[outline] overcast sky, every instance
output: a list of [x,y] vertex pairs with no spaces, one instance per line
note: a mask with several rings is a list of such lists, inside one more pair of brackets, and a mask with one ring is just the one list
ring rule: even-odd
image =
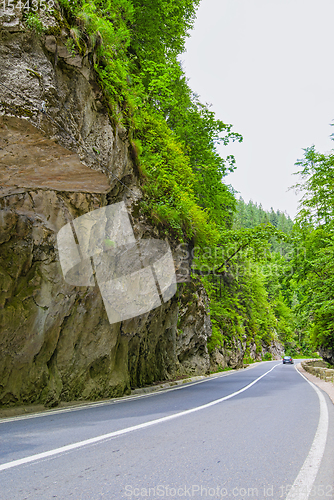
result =
[[246,201],[250,199],[263,205],[264,209],[280,209],[295,217],[299,196],[287,189],[298,180],[292,174],[298,168],[293,164],[304,155],[302,149],[314,145],[322,152],[330,151],[334,146],[329,137],[334,130],[330,125],[334,119],[334,33],[333,28],[334,0],[202,0],[197,15],[195,26],[187,43],[187,52],[180,57],[191,88],[200,95],[202,102],[210,103],[218,118],[233,125],[233,129],[243,135],[245,142],[220,149],[221,155],[234,154],[237,161],[237,170],[226,178]]

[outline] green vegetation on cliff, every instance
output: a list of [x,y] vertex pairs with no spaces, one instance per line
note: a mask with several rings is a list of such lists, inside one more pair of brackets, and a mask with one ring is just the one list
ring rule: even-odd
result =
[[231,140],[243,140],[240,135],[232,132],[231,126],[217,119],[207,106],[201,103],[189,87],[177,55],[184,50],[185,40],[192,25],[199,0],[181,0],[177,2],[168,0],[149,1],[129,0],[96,0],[88,2],[61,0],[62,12],[66,19],[68,34],[79,52],[82,43],[94,48],[95,69],[103,89],[112,118],[126,126],[142,178],[142,185],[145,196],[140,206],[154,222],[173,231],[180,241],[192,239],[201,245],[218,243],[221,230],[231,223],[235,200],[230,188],[220,181],[234,167],[234,157],[229,157],[225,160],[218,155],[216,147],[219,142],[227,143]]
[[257,207],[236,200],[232,189],[223,182],[227,173],[234,170],[234,156],[223,158],[217,152],[217,144],[243,140],[240,135],[232,131],[232,126],[216,118],[208,106],[202,103],[190,88],[178,57],[184,49],[185,40],[194,21],[199,0],[99,0],[83,1],[59,0],[72,49],[81,52],[86,45],[93,51],[94,66],[112,119],[123,124],[127,128],[134,157],[140,174],[143,193],[140,208],[161,231],[195,247],[193,267],[194,272],[204,284],[209,295],[213,333],[209,348],[226,347],[237,338],[246,348],[245,357],[249,355],[248,347],[255,342],[258,353],[273,340],[283,341],[287,347],[297,348],[292,315],[282,277],[289,261],[280,254],[280,249],[289,250],[286,234],[291,232],[291,220],[279,212],[268,213]]

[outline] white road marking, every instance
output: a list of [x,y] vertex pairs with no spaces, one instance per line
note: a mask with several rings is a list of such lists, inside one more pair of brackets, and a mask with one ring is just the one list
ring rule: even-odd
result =
[[142,429],[183,416],[208,408],[227,400],[247,390],[255,384],[278,366],[276,363],[272,368],[243,388],[226,396],[197,407],[174,414],[140,424],[116,431],[85,440],[44,452],[33,455],[6,463],[0,465],[0,471],[6,470],[21,465],[26,464],[57,455],[93,444],[122,435],[138,430]]
[[209,375],[203,379],[198,381],[183,382],[183,383],[176,386],[172,386],[146,393],[126,396],[121,396],[121,397],[93,403],[84,403],[72,406],[56,409],[54,408],[36,413],[11,417],[0,418],[0,424],[21,420],[52,416],[56,414],[66,413],[76,411],[115,404],[158,395],[177,390],[181,390],[187,387],[207,382],[215,379],[232,375],[240,371],[245,372],[259,365],[255,362],[246,368],[234,369],[225,373],[220,373]]
[[287,495],[286,500],[307,500],[312,492],[312,488],[321,464],[326,445],[328,430],[328,410],[325,398],[321,391],[303,375],[299,372],[295,366],[296,371],[309,383],[316,392],[318,396],[320,405],[320,412],[317,430],[309,452],[299,473],[293,484],[291,489]]

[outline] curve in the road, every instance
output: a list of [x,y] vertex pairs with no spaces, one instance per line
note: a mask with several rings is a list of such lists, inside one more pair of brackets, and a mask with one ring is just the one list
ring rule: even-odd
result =
[[0,465],[0,471],[6,470],[15,467],[33,462],[71,451],[89,445],[145,428],[199,411],[220,403],[232,398],[242,393],[250,388],[277,367],[279,364],[275,364],[272,368],[263,374],[241,389],[221,398],[217,399],[205,404],[183,411],[170,415],[129,427],[81,441],[44,452],[8,462]]

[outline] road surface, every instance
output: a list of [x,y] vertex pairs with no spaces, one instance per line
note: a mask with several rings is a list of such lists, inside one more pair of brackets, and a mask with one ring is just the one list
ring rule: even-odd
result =
[[148,395],[69,410],[62,410],[0,421],[0,500],[48,499],[74,500],[170,498],[258,500],[269,499],[304,500],[308,498],[316,500],[334,499],[334,407],[326,394],[310,385],[296,370],[295,366],[273,361],[253,365],[248,369],[220,374],[216,377]]

